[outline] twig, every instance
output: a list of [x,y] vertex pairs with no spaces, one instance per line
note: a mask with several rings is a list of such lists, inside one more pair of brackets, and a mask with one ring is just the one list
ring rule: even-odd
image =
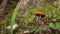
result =
[[51,29],[52,29],[56,30],[60,32],[60,29],[59,28],[47,26],[48,27]]

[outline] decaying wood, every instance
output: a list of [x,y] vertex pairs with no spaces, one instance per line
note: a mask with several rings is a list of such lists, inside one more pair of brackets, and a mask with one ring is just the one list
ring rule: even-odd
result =
[[7,0],[2,0],[2,2],[0,6],[0,17],[4,12],[4,10],[6,6],[7,2]]

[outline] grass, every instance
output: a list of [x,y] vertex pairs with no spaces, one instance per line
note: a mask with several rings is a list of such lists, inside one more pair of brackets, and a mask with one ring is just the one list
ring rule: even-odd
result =
[[[23,21],[27,23],[25,24],[26,28],[28,28],[28,26],[27,26],[29,22],[33,21],[34,17],[35,17],[34,12],[40,9],[36,8],[29,8],[27,9],[26,9],[24,14],[23,17]],[[17,12],[19,8],[18,3],[17,5],[13,12],[11,20],[11,29],[10,30],[11,34],[13,34],[13,30],[12,27],[15,22]],[[52,11],[54,10],[56,11],[56,7],[51,6],[53,5],[47,4],[46,5],[44,9],[45,12],[48,13]],[[37,29],[33,27],[32,27],[30,31],[31,32],[35,31]],[[54,24],[52,23],[50,23],[50,26],[54,27]],[[60,25],[58,23],[56,27],[59,28]],[[31,14],[28,13],[32,12],[31,13]],[[46,9],[47,6],[47,11]],[[33,24],[32,26],[34,26]],[[54,16],[54,15],[53,14],[53,16]],[[57,17],[57,16],[56,15],[56,17]],[[50,18],[51,18],[51,17],[50,16]],[[36,26],[36,25],[35,24],[35,26]],[[22,27],[23,27],[23,26],[22,25]],[[39,27],[40,27],[40,26],[39,25]],[[51,10],[51,11],[50,11],[50,10]]]
[[11,29],[10,30],[11,34],[13,34],[13,27],[12,26],[14,25],[17,13],[19,8],[19,4],[17,4],[17,5],[13,12],[11,19],[11,24],[10,22]]
[[[35,17],[34,13],[38,10],[41,10],[38,8],[33,8],[31,7],[26,9],[24,14],[23,15],[22,14],[23,18],[22,17],[23,21],[22,23],[20,22],[18,23],[21,23],[19,26],[21,28],[17,28],[21,30],[21,31],[24,30],[24,27],[29,28],[30,28],[30,32],[35,32],[33,31],[40,30],[41,32],[41,27],[37,24],[31,22],[33,21]],[[17,4],[15,8],[12,12],[13,12],[12,15],[10,22],[11,29],[10,30],[10,34],[13,34],[13,27],[12,26],[14,25],[16,18],[17,13],[19,9],[19,4]],[[51,14],[50,15],[48,14],[52,11],[53,13],[53,11],[56,12],[56,9],[58,8],[51,6],[53,5],[51,5],[47,3],[42,10],[49,16],[47,16],[48,18]],[[56,26],[58,28],[60,28],[60,23],[56,23]],[[52,23],[48,24],[52,27],[54,27],[55,25]],[[4,22],[4,26],[5,24],[6,25],[6,21],[8,20],[5,20]],[[57,15],[58,14],[54,13],[53,17],[55,14]],[[23,24],[24,22],[24,26]],[[31,12],[31,13],[30,14],[30,12]],[[56,17],[57,17],[57,16],[56,15]],[[50,18],[51,18],[51,17],[50,16]],[[19,20],[20,21],[22,20]],[[25,22],[26,22],[26,23],[25,24]],[[31,25],[31,23],[32,23],[32,24]],[[37,29],[37,27],[38,27],[38,28]],[[6,27],[6,26],[5,26],[5,27]]]

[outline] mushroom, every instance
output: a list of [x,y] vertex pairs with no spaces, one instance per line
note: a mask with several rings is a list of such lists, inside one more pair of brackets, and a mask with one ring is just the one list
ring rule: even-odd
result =
[[39,11],[35,12],[36,17],[37,15],[37,20],[42,18],[45,17],[45,13],[41,10],[37,10]]

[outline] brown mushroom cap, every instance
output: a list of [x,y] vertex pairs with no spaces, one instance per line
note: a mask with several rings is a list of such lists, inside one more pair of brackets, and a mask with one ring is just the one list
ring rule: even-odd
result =
[[41,15],[45,15],[45,13],[41,10],[37,10],[39,11],[35,12],[36,16],[37,14]]
[[39,11],[35,12],[35,15],[43,17],[45,17],[45,13],[41,10],[37,10]]

